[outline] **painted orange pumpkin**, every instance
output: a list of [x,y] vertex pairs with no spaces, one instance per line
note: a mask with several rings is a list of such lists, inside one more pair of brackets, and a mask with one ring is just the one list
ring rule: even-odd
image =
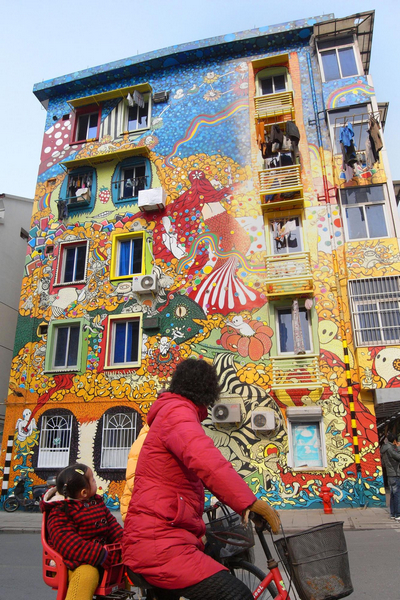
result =
[[262,356],[266,354],[270,351],[272,344],[271,338],[273,334],[273,330],[268,326],[259,321],[253,320],[243,322],[249,325],[254,332],[252,335],[243,335],[236,329],[230,325],[223,327],[221,331],[221,337],[219,341],[222,347],[232,352],[238,352],[243,357],[248,357],[254,361],[260,360]]

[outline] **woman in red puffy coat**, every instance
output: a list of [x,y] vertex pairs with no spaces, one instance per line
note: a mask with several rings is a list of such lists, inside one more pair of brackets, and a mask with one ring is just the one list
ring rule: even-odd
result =
[[135,485],[125,521],[123,544],[124,563],[134,572],[143,575],[148,582],[157,587],[160,600],[177,600],[182,596],[190,600],[251,600],[252,594],[244,584],[231,575],[226,568],[204,553],[203,537],[205,533],[205,525],[202,517],[204,506],[204,485],[219,499],[241,515],[249,508],[264,515],[276,532],[280,524],[278,514],[263,501],[258,500],[243,480],[215,446],[211,438],[204,431],[200,422],[207,417],[207,410],[219,397],[220,388],[215,368],[203,360],[188,359],[179,364],[173,376],[169,391],[160,395],[149,412],[147,419],[150,429],[140,453],[136,470]]

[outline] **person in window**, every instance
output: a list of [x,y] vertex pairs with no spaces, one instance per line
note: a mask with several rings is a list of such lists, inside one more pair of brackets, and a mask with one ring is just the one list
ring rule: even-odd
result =
[[381,455],[383,466],[385,467],[390,491],[390,517],[400,522],[400,453],[396,436],[390,432],[387,435],[387,443],[384,443],[381,449]]
[[149,411],[147,419],[150,428],[140,453],[136,469],[135,484],[125,521],[123,541],[123,560],[128,569],[145,577],[148,582],[156,587],[159,600],[178,600],[182,595],[189,600],[252,600],[252,592],[222,565],[204,553],[205,524],[202,517],[204,506],[204,484],[211,493],[246,518],[248,508],[263,515],[276,533],[279,528],[279,516],[267,503],[257,499],[245,483],[203,430],[201,422],[207,415],[207,409],[218,400],[220,389],[216,369],[204,360],[189,359],[179,364],[174,373],[169,390],[160,395]]
[[113,562],[104,545],[119,542],[122,536],[122,528],[104,504],[102,497],[96,494],[97,486],[91,469],[83,464],[77,463],[62,470],[58,475],[56,481],[56,486],[47,491],[41,505],[41,510],[48,513],[47,520],[47,532],[49,545],[61,555],[68,569],[68,589],[65,600],[92,600],[94,592],[99,582],[99,568],[108,569]]

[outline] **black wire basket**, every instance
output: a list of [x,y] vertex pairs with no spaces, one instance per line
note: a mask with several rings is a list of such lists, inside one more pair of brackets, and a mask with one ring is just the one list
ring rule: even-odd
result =
[[250,522],[246,525],[242,524],[242,520],[240,515],[236,513],[230,513],[224,506],[224,516],[213,520],[206,524],[206,533],[207,541],[206,552],[217,560],[222,561],[226,558],[249,552],[250,548],[254,547],[254,534],[252,525]]
[[350,572],[346,542],[343,530],[343,522],[335,522],[314,527],[302,532],[276,540],[275,545],[281,559],[292,578],[301,600],[337,600],[349,596],[353,591]]

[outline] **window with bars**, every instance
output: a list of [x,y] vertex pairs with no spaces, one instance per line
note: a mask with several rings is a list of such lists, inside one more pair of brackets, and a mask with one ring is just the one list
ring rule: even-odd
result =
[[103,418],[102,437],[101,460],[101,468],[109,468],[126,469],[127,460],[130,448],[137,436],[138,432],[138,414],[135,412],[130,413],[104,414]]
[[388,237],[388,230],[385,207],[386,203],[384,187],[381,185],[371,186],[354,187],[340,190],[342,210],[347,234],[347,239],[352,240],[356,239]]
[[97,178],[95,169],[91,167],[80,167],[69,172],[67,177],[65,177],[60,189],[59,201],[67,202],[68,208],[68,213],[75,212],[83,209],[87,211],[93,208],[94,200],[96,195],[97,183]]
[[141,157],[131,157],[118,164],[113,174],[111,190],[114,204],[131,204],[137,201],[138,197],[139,191],[144,190],[149,188],[151,184],[151,168],[148,159]]
[[57,280],[57,284],[62,284],[82,281],[85,279],[86,269],[87,242],[84,242],[76,244],[61,244],[58,263]]
[[349,296],[355,341],[357,346],[368,346],[372,344],[400,344],[400,277],[395,276],[391,277],[378,277],[371,279],[352,280],[348,282]]
[[37,468],[63,468],[69,465],[69,461],[72,425],[72,415],[60,416],[48,416],[44,415],[41,422],[38,459]]

